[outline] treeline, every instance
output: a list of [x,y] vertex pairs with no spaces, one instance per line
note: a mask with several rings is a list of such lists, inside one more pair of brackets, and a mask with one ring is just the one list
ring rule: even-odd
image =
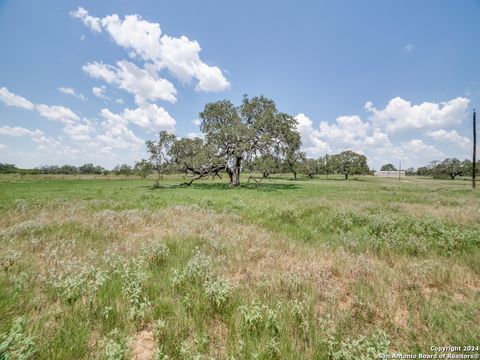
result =
[[366,156],[348,150],[337,154],[327,155],[320,157],[317,159],[307,157],[305,153],[300,152],[294,160],[290,159],[275,158],[271,155],[260,156],[247,164],[247,169],[253,172],[261,174],[262,178],[268,178],[271,174],[286,173],[292,173],[295,179],[299,173],[312,179],[316,175],[323,175],[327,176],[332,174],[343,175],[347,180],[350,175],[364,175],[370,172],[367,162]]
[[[466,159],[462,161],[456,158],[448,158],[441,161],[432,161],[429,165],[417,168],[416,175],[421,176],[430,176],[434,178],[441,179],[450,179],[454,180],[458,176],[472,176],[473,165],[472,161]],[[478,161],[476,167],[476,173],[479,174],[480,161]]]
[[58,175],[107,175],[111,174],[118,175],[135,175],[144,176],[144,173],[136,166],[133,167],[127,164],[116,165],[111,171],[103,167],[89,163],[80,166],[66,165],[59,166],[55,165],[48,165],[32,168],[34,169],[26,169],[18,168],[16,165],[7,163],[0,163],[0,173],[5,174],[15,174],[34,175],[38,174],[45,175],[51,174]]

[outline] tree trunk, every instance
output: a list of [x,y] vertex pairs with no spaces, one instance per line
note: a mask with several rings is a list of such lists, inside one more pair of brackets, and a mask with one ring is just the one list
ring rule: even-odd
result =
[[297,180],[297,172],[295,171],[293,172],[294,178],[294,180]]
[[235,160],[234,164],[233,169],[231,184],[233,186],[239,186],[240,184],[241,162],[242,158],[240,157],[236,157]]
[[231,169],[228,167],[226,167],[226,170],[228,174],[231,186],[233,183],[233,173],[232,169]]
[[348,180],[348,173],[345,173],[345,180]]

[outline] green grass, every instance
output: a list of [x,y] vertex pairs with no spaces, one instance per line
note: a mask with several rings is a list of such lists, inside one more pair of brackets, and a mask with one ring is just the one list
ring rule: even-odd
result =
[[18,178],[0,177],[0,341],[0,357],[29,358],[34,343],[35,359],[104,359],[131,358],[142,347],[159,358],[184,359],[202,358],[269,359],[342,359],[373,356],[372,351],[428,352],[431,345],[473,345],[480,341],[480,193],[471,190],[469,181],[434,180],[409,177],[403,181],[365,177],[347,181],[336,178],[292,181],[286,176],[253,184],[246,181],[240,188],[231,188],[222,180],[198,182],[189,187],[176,186],[183,179],[168,175],[157,190],[148,179],[90,179],[42,177]]

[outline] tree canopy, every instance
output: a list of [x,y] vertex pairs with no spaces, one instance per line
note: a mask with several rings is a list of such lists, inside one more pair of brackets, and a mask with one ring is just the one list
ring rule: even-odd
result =
[[380,171],[397,171],[396,167],[393,164],[390,163],[382,165]]
[[240,175],[243,161],[249,161],[262,156],[270,155],[274,157],[286,157],[290,153],[297,151],[300,145],[300,136],[296,129],[296,120],[290,115],[278,111],[273,100],[263,96],[257,96],[252,98],[244,97],[240,106],[234,106],[229,100],[208,103],[200,114],[202,122],[200,127],[205,137],[206,146],[211,146],[217,150],[216,154],[217,158],[222,159],[225,164],[225,170],[229,176],[231,185],[236,186],[240,185]]
[[357,175],[368,174],[369,170],[367,163],[367,159],[365,155],[358,154],[350,150],[348,150],[331,156],[330,159],[336,172],[345,176],[347,180],[349,175]]

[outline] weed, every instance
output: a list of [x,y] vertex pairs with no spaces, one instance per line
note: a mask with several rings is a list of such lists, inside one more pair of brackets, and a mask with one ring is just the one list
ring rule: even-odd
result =
[[379,358],[379,354],[384,354],[388,352],[389,342],[385,333],[383,332],[376,332],[369,336],[361,336],[353,340],[347,340],[339,342],[337,341],[331,336],[328,341],[329,357],[334,360],[367,360]]
[[109,333],[104,341],[104,351],[103,360],[126,360],[128,357],[128,348],[126,342],[120,334],[117,329],[115,329]]
[[143,247],[141,251],[141,256],[146,260],[158,264],[162,263],[166,260],[170,253],[168,247],[162,242],[158,240],[154,240]]
[[129,314],[130,319],[141,319],[145,317],[148,308],[151,304],[149,300],[142,295],[142,282],[145,281],[146,274],[143,268],[143,262],[138,260],[134,260],[124,264],[119,270],[119,271],[123,284],[122,290],[130,305]]
[[232,287],[229,282],[222,278],[215,279],[209,278],[204,282],[203,286],[206,297],[214,306],[218,310],[222,310],[231,296],[232,291]]
[[18,317],[13,323],[8,333],[0,336],[1,343],[0,344],[0,359],[4,359],[6,360],[11,359],[26,360],[32,358],[37,351],[33,337],[26,333],[25,329],[26,321],[24,317]]
[[278,333],[279,328],[278,321],[278,313],[276,309],[273,309],[264,304],[260,302],[254,302],[250,305],[245,305],[240,307],[240,312],[242,317],[242,321],[244,328],[247,332],[254,333],[264,332],[265,331],[274,334]]

